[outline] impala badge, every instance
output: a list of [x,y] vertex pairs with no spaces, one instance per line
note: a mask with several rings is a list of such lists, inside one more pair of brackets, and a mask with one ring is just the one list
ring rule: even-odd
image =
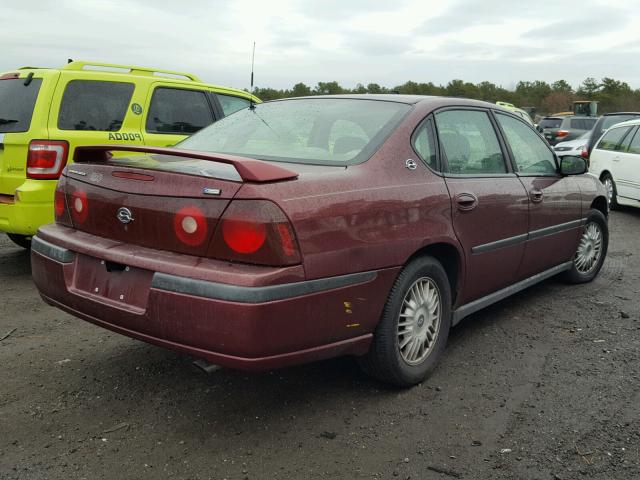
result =
[[134,220],[132,212],[128,208],[124,207],[120,207],[117,212],[117,218],[120,222],[124,224],[128,224]]

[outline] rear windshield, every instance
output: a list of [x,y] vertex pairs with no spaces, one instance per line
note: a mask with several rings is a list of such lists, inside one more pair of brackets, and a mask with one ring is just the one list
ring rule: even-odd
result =
[[34,78],[25,86],[26,77],[17,79],[8,79],[0,80],[0,133],[19,132],[25,132],[29,130],[35,104],[43,80]]
[[329,165],[343,165],[362,162],[368,159],[410,109],[409,105],[394,102],[351,99],[300,99],[272,102],[258,105],[253,109],[241,110],[217,122],[178,144],[178,148],[239,155],[268,160]]
[[574,129],[585,130],[590,130],[594,125],[597,119],[593,118],[575,118],[570,120],[570,128]]
[[558,118],[544,118],[538,124],[540,128],[559,128],[562,122],[562,119]]

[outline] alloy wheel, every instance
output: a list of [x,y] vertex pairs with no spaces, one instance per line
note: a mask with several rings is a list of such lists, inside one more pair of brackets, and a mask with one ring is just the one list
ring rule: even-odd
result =
[[441,294],[435,282],[426,276],[415,281],[408,290],[403,301],[397,324],[398,349],[403,360],[408,364],[413,365],[420,364],[429,354],[435,345],[440,328],[441,320]]

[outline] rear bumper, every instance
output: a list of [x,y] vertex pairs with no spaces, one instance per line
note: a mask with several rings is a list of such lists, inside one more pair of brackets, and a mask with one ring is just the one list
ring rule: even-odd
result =
[[149,272],[149,280],[143,296],[145,301],[132,306],[119,301],[117,297],[106,298],[94,293],[91,285],[76,285],[77,279],[82,277],[78,269],[85,265],[87,256],[36,235],[32,243],[32,269],[34,279],[45,301],[87,321],[119,333],[157,345],[188,353],[226,367],[253,370],[269,369],[347,354],[362,355],[368,350],[371,338],[397,270],[393,269],[306,281],[287,281],[291,274],[283,274],[277,279],[269,276],[269,285],[240,285],[183,276],[170,273],[177,265],[165,265],[164,271]]
[[38,181],[28,180],[17,189],[18,194],[11,198],[6,195],[0,203],[0,231],[10,233],[30,236],[35,234],[40,226],[54,221],[53,199],[56,181]]

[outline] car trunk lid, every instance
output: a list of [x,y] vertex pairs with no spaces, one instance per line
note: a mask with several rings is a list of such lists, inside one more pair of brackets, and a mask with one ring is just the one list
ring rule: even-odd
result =
[[[259,182],[295,178],[297,174],[257,160],[238,158],[216,158],[211,154],[147,147],[109,147],[105,148],[97,147],[80,147],[76,149],[75,162],[66,169],[61,187],[65,192],[67,208],[74,228],[81,231],[130,244],[205,257],[218,222],[228,205],[245,181]],[[108,151],[125,149],[143,152],[162,152],[155,155],[109,158]]]

